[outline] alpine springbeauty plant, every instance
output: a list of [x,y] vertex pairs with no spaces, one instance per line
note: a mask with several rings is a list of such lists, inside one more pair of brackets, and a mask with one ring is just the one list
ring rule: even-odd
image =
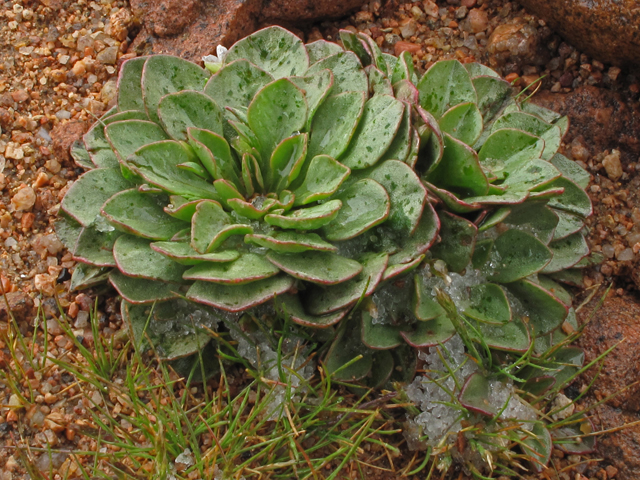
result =
[[[579,284],[581,268],[589,264],[589,249],[583,235],[584,220],[592,211],[585,189],[589,175],[557,151],[569,123],[566,118],[513,96],[511,86],[487,67],[450,60],[438,62],[420,77],[406,51],[399,58],[383,53],[369,36],[341,31],[342,46],[321,40],[307,45],[281,27],[266,27],[205,61],[207,69],[173,56],[158,55],[127,60],[119,72],[117,105],[96,122],[73,152],[77,163],[87,170],[71,187],[64,199],[58,233],[79,262],[71,283],[77,289],[108,280],[122,297],[122,310],[137,340],[151,331],[165,359],[208,357],[215,348],[208,329],[215,329],[221,313],[241,314],[272,301],[276,313],[332,342],[324,363],[342,381],[379,388],[391,380],[410,381],[415,373],[416,349],[440,345],[459,332],[469,350],[499,366],[527,356],[527,368],[517,380],[526,388],[552,387],[568,366],[582,366],[582,352],[562,345],[568,331],[576,327],[570,296],[560,283]],[[462,405],[476,413],[494,369],[486,367],[473,374],[459,395]],[[552,363],[558,368],[535,368],[536,357]]]

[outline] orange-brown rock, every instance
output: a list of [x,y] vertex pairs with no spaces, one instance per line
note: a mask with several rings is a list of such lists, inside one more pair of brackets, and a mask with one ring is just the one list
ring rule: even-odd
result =
[[577,48],[604,62],[620,65],[638,66],[640,62],[640,8],[638,0],[520,0],[518,1],[533,13],[541,17],[555,30],[563,36]]

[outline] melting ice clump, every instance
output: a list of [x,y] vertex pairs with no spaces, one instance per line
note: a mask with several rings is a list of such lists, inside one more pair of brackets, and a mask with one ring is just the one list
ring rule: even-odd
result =
[[[475,423],[483,418],[474,414],[472,419],[459,405],[457,398],[460,392],[459,388],[469,376],[478,370],[477,366],[465,353],[464,345],[459,335],[455,335],[441,347],[432,347],[426,352],[419,352],[419,358],[425,362],[424,368],[428,373],[424,376],[418,376],[405,390],[408,397],[422,412],[406,423],[404,434],[410,449],[415,450],[456,442],[456,433],[462,429],[461,420],[470,420]],[[503,382],[492,378],[490,385],[488,402],[499,411],[506,405],[500,416],[502,420],[520,423],[537,420],[536,412],[516,395],[511,381]],[[455,374],[457,382],[449,374],[443,359]],[[487,450],[495,449],[490,445],[484,445]]]
[[[269,405],[265,410],[265,419],[270,420],[275,420],[281,417],[284,411],[284,406],[291,401],[298,401],[301,394],[306,390],[305,380],[309,380],[315,371],[315,363],[307,360],[310,354],[310,348],[306,346],[304,340],[291,335],[283,341],[281,353],[281,369],[278,368],[278,361],[277,344],[273,344],[265,334],[260,331],[246,333],[232,328],[230,332],[232,339],[238,342],[236,348],[239,354],[248,361],[259,372],[262,379],[272,380]],[[284,375],[284,379],[279,378],[281,370]]]

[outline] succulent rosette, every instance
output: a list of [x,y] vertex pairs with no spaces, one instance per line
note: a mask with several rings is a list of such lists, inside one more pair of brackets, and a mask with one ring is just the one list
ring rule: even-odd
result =
[[[281,27],[268,27],[237,42],[207,70],[177,57],[161,55],[133,59],[123,63],[119,77],[117,105],[96,123],[73,150],[75,160],[88,170],[72,185],[63,201],[58,233],[80,263],[73,274],[72,287],[83,288],[108,279],[123,298],[123,313],[137,338],[155,323],[163,357],[170,359],[192,356],[209,344],[211,337],[197,322],[215,329],[213,317],[221,312],[242,313],[275,299],[275,310],[301,327],[320,329],[332,342],[324,362],[340,379],[375,387],[414,376],[417,349],[445,342],[463,325],[469,325],[474,339],[493,351],[518,355],[533,349],[543,352],[564,339],[560,326],[575,321],[570,296],[558,282],[579,283],[579,269],[590,262],[582,225],[592,208],[584,189],[589,175],[557,152],[568,119],[512,96],[512,87],[487,67],[450,60],[436,63],[420,78],[407,52],[398,58],[381,52],[372,38],[342,30],[342,46],[321,40],[307,45]],[[462,282],[462,289],[454,296],[451,289]],[[581,351],[572,359],[581,365]]]

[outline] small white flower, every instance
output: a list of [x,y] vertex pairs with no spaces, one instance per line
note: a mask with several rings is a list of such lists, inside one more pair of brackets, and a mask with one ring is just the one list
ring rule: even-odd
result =
[[202,58],[206,68],[212,72],[215,73],[221,68],[227,54],[228,50],[227,48],[221,45],[218,45],[216,51],[217,55],[207,55]]

